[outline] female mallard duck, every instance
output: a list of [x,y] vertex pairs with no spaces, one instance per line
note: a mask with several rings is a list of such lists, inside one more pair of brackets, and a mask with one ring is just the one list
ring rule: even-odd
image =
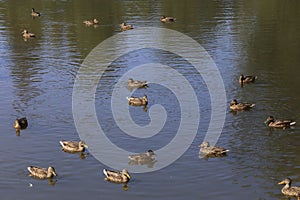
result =
[[148,104],[148,100],[146,95],[145,94],[142,98],[136,97],[127,97],[127,99],[129,103],[129,105],[138,106],[146,105]]
[[119,172],[107,170],[108,169],[103,169],[103,172],[106,177],[105,180],[117,183],[125,183],[129,182],[130,178],[131,178],[127,170],[125,169],[123,169],[123,170]]
[[35,37],[35,34],[27,32],[29,31],[25,29],[24,30],[22,33],[23,33],[23,37],[26,38]]
[[221,147],[215,146],[211,146],[210,147],[209,142],[205,141],[200,145],[199,144],[200,149],[200,153],[204,154],[208,156],[222,156],[226,154],[229,150],[226,149]]
[[239,78],[239,83],[242,84],[247,83],[251,83],[255,82],[255,81],[257,78],[257,76],[249,76],[251,75],[244,76],[242,73]]
[[121,31],[125,31],[128,30],[133,29],[132,25],[128,25],[124,22],[120,24]]
[[32,8],[31,15],[31,16],[36,17],[40,16],[40,13],[34,10],[36,9]]
[[296,186],[291,187],[292,180],[289,178],[287,178],[282,181],[277,184],[284,185],[286,185],[282,188],[281,192],[285,195],[292,196],[296,196],[297,198],[300,194],[300,187],[296,187]]
[[93,20],[87,20],[83,22],[84,24],[88,26],[95,25],[99,24],[99,21],[98,20],[94,18]]
[[270,127],[279,128],[286,128],[292,126],[296,124],[296,122],[292,120],[274,120],[276,119],[272,116],[269,116],[265,122],[266,125]]
[[148,86],[148,82],[146,81],[133,80],[131,77],[128,81],[128,87],[133,88],[141,88],[146,87]]
[[62,141],[58,142],[61,144],[63,150],[69,152],[84,152],[86,147],[87,149],[88,147],[84,141],[75,142],[77,141]]
[[234,111],[239,111],[248,110],[254,107],[255,105],[256,104],[244,103],[237,103],[239,102],[235,99],[231,101],[230,104],[230,109]]
[[167,22],[174,22],[176,19],[177,18],[171,17],[162,16],[160,19],[160,21],[164,23]]
[[56,172],[55,171],[54,167],[49,166],[48,169],[38,167],[34,166],[31,166],[27,167],[27,168],[30,173],[30,176],[33,176],[41,179],[52,178],[53,176],[57,176]]
[[17,130],[26,129],[28,125],[28,123],[26,117],[24,117],[19,119],[17,118],[14,123],[14,128]]
[[149,150],[145,153],[143,153],[132,155],[131,154],[128,158],[131,160],[141,162],[150,161],[156,159],[154,158],[155,152],[154,154],[153,150]]

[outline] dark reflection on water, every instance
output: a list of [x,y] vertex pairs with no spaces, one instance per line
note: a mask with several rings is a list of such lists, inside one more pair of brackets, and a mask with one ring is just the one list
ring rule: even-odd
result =
[[[300,56],[299,58],[300,34],[299,18],[300,2],[275,0],[257,1],[168,1],[157,2],[141,1],[76,1],[0,1],[0,103],[1,113],[0,117],[1,175],[2,199],[51,199],[61,197],[68,199],[95,198],[152,199],[194,199],[198,198],[219,199],[287,199],[280,193],[281,187],[276,184],[286,177],[292,178],[296,186],[299,182],[300,150],[299,143],[300,137],[298,124],[293,129],[277,130],[270,129],[263,123],[269,115],[279,118],[290,118],[300,122],[299,89]],[[84,156],[85,159],[79,159],[79,154],[68,154],[61,151],[58,141],[63,139],[72,140],[79,140],[73,121],[72,110],[72,90],[75,76],[82,62],[91,50],[104,40],[120,32],[119,24],[124,21],[136,27],[150,26],[174,29],[190,36],[202,45],[214,59],[222,75],[227,95],[227,104],[233,99],[257,104],[252,111],[232,113],[228,109],[224,128],[217,145],[230,149],[226,157],[218,158],[200,159],[198,145],[202,142],[210,120],[210,98],[205,83],[196,71],[182,59],[168,52],[142,50],[129,54],[130,59],[120,58],[107,69],[96,93],[96,106],[97,114],[111,140],[120,146],[138,152],[143,152],[149,148],[157,149],[166,144],[177,132],[179,111],[177,99],[170,104],[170,99],[176,99],[172,92],[156,84],[150,84],[148,88],[134,91],[134,95],[142,95],[146,92],[150,99],[148,110],[155,103],[162,103],[168,112],[168,122],[164,128],[165,134],[159,134],[151,139],[139,140],[121,135],[111,116],[110,100],[111,90],[122,74],[141,63],[152,62],[166,63],[188,78],[198,97],[201,115],[198,133],[192,145],[183,156],[171,165],[159,171],[142,174],[132,174],[132,179],[125,188],[121,185],[105,183],[102,169],[107,167],[91,156]],[[48,181],[36,180],[29,177],[25,167],[30,165],[46,166],[53,165],[59,174],[54,187],[50,187]],[[140,107],[130,107],[130,113],[137,124],[144,125],[148,123],[149,115]],[[21,132],[20,137],[16,137],[13,122],[15,118],[27,116],[29,127]],[[237,80],[241,73],[258,75],[257,82],[241,88]],[[158,20],[162,15],[169,15],[178,18],[175,23],[163,24]],[[92,18],[99,18],[100,24],[96,27],[85,27],[82,22]],[[38,36],[25,42],[21,34],[25,28]],[[32,7],[41,12],[42,16],[34,19],[29,15]],[[141,165],[146,168],[152,165]]]

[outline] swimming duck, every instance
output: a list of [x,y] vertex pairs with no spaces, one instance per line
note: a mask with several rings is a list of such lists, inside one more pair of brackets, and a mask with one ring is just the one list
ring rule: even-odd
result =
[[162,16],[160,19],[160,21],[164,23],[167,22],[174,22],[176,19],[177,18],[171,17]]
[[95,25],[99,24],[99,21],[98,20],[94,18],[93,20],[87,20],[83,22],[84,24],[88,26]]
[[24,30],[22,33],[23,33],[23,37],[26,38],[35,37],[35,34],[27,32],[29,31],[25,29]]
[[84,152],[86,147],[87,148],[88,148],[88,144],[87,146],[86,143],[82,141],[77,142],[75,141],[62,141],[58,142],[61,144],[63,150],[69,152]]
[[124,22],[120,24],[121,31],[125,31],[128,30],[133,29],[132,25],[128,25]]
[[281,192],[285,195],[292,196],[296,196],[297,198],[300,194],[300,187],[296,187],[296,186],[291,187],[292,180],[289,178],[287,178],[282,181],[277,184],[284,185],[286,185],[282,188]]
[[36,9],[32,8],[31,15],[31,16],[36,17],[40,16],[40,13],[34,10]]
[[281,128],[286,128],[292,126],[296,124],[296,122],[292,120],[274,120],[276,119],[272,116],[269,116],[265,122],[266,125],[270,127]]
[[239,78],[239,83],[242,84],[247,83],[251,83],[255,82],[255,80],[259,77],[255,76],[251,76],[251,75],[244,76],[242,73]]
[[133,80],[131,77],[128,81],[128,87],[135,88],[141,88],[146,87],[148,86],[148,82],[146,81]]
[[234,111],[239,111],[248,110],[254,107],[255,105],[256,104],[244,103],[237,103],[239,102],[235,99],[231,101],[230,104],[230,109]]
[[25,117],[18,119],[18,118],[15,120],[14,125],[13,127],[17,130],[26,129],[28,125],[28,123],[26,117]]
[[54,167],[49,166],[48,169],[38,167],[34,166],[31,166],[27,167],[27,168],[30,173],[30,176],[33,176],[41,179],[52,178],[53,176],[57,176],[56,172],[55,171]]
[[107,170],[108,169],[103,169],[103,172],[106,177],[105,180],[117,183],[125,183],[129,182],[130,178],[131,178],[127,170],[125,169],[123,169],[123,170],[119,172]]
[[136,161],[150,161],[156,159],[154,158],[155,152],[154,154],[153,150],[149,150],[145,153],[143,153],[132,155],[131,154],[128,158],[131,160]]
[[210,155],[215,156],[222,156],[226,154],[229,150],[226,149],[221,147],[215,146],[211,146],[210,147],[209,142],[205,141],[200,145],[199,144],[200,149],[200,153],[204,154],[208,156]]
[[136,97],[127,97],[127,98],[129,105],[137,106],[146,105],[148,104],[148,100],[146,95],[145,94],[142,98]]

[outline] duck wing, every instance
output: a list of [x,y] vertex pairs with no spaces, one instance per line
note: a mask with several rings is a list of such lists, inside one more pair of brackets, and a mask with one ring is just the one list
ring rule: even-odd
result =
[[79,145],[78,142],[72,141],[60,141],[61,146],[64,148],[78,148]]
[[273,123],[279,126],[280,126],[283,125],[281,126],[288,125],[292,125],[296,124],[296,122],[292,120],[277,120]]
[[105,169],[103,169],[104,176],[105,175],[108,179],[110,177],[117,178],[121,176],[121,173],[116,171],[112,171]]
[[27,166],[28,171],[32,174],[31,175],[39,177],[47,177],[47,169],[33,166],[29,166],[28,168]]
[[223,154],[229,151],[229,150],[226,149],[221,147],[215,146],[214,147],[213,146],[211,150],[213,154]]
[[151,158],[145,154],[140,153],[140,154],[129,155],[131,156],[127,157],[131,160],[135,160],[136,161],[141,160],[145,160],[149,158]]

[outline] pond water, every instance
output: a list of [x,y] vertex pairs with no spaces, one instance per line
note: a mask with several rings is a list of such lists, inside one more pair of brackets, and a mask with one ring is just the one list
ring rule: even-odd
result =
[[[300,136],[297,124],[294,128],[282,130],[274,130],[267,128],[264,122],[270,114],[278,118],[289,118],[300,122],[299,88],[300,56],[300,2],[294,1],[267,0],[263,1],[222,1],[218,0],[164,1],[156,2],[152,1],[26,1],[0,1],[0,26],[0,103],[1,113],[0,117],[1,177],[1,199],[51,199],[55,198],[74,199],[88,198],[93,199],[200,199],[288,199],[280,193],[281,187],[277,183],[287,177],[293,178],[295,184],[300,184]],[[163,28],[177,31],[197,41],[209,54],[217,66],[223,81],[226,94],[226,115],[222,132],[217,144],[230,150],[226,157],[205,159],[200,158],[198,145],[202,142],[208,129],[212,114],[211,105],[211,94],[206,81],[214,81],[214,77],[205,81],[203,76],[211,74],[210,70],[200,73],[184,58],[170,52],[151,48],[144,48],[130,52],[117,58],[105,70],[94,95],[96,116],[102,129],[110,140],[120,148],[133,152],[144,152],[150,148],[157,152],[174,138],[180,125],[180,118],[183,114],[192,123],[185,131],[197,134],[185,152],[175,162],[159,170],[154,170],[163,160],[151,165],[138,166],[138,168],[153,171],[145,173],[136,173],[130,171],[132,178],[125,189],[122,185],[105,182],[102,172],[104,168],[111,168],[98,160],[93,152],[99,151],[108,156],[115,149],[95,147],[87,141],[90,148],[84,155],[64,153],[59,144],[59,140],[80,140],[75,124],[72,106],[73,87],[79,70],[84,60],[96,46],[110,37],[120,34],[119,24],[124,21],[136,28],[148,27]],[[139,96],[147,94],[149,101],[146,113],[142,107],[128,107],[130,115],[137,125],[146,127],[151,121],[150,114],[158,103],[165,109],[167,116],[166,122],[157,135],[147,138],[138,138],[125,134],[115,121],[111,106],[111,98],[115,85],[120,82],[126,87],[126,82],[120,81],[125,73],[137,66],[150,63],[160,63],[169,66],[185,77],[189,82],[199,101],[200,122],[195,124],[188,114],[181,111],[179,101],[171,89],[159,84],[159,82],[177,86],[170,74],[163,76],[154,70],[140,75],[152,79],[161,77],[158,82],[150,83],[148,88],[132,91],[132,95]],[[59,175],[51,181],[29,178],[26,167],[34,164],[43,167],[54,166]],[[138,41],[148,45],[152,36],[138,35],[134,29],[123,33],[128,40],[119,42],[107,49],[107,55],[117,52],[124,43],[130,48]],[[251,111],[234,113],[229,112],[228,104],[233,99],[257,104]],[[17,136],[13,127],[14,118],[27,116],[29,126]],[[254,83],[242,87],[237,83],[240,73],[257,75],[259,79]],[[180,38],[171,40],[164,34],[160,37],[176,49],[181,49]],[[99,26],[86,27],[82,21],[93,18],[99,19]],[[175,16],[177,20],[173,23],[160,23],[161,15]],[[37,37],[24,40],[21,33],[26,28]],[[30,14],[32,6],[41,13],[41,17],[32,18]],[[85,124],[86,133],[93,132],[93,128]],[[185,98],[184,103],[194,105],[190,98]],[[128,162],[122,164],[125,168],[132,169]],[[183,91],[179,94],[189,97],[189,93]],[[112,155],[110,160],[115,160],[119,155]],[[128,103],[124,97],[120,102]],[[174,156],[174,152],[170,151],[170,157]],[[195,125],[200,127],[194,132]]]

